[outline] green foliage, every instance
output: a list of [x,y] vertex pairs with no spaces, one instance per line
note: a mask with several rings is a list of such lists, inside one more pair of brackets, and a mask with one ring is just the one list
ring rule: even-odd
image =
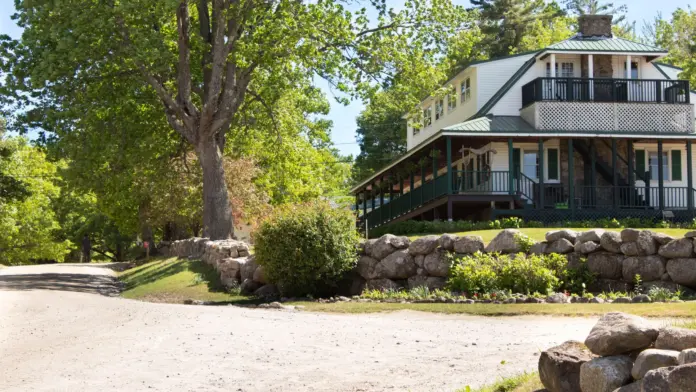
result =
[[291,296],[320,294],[329,289],[346,272],[353,268],[357,261],[356,250],[358,238],[352,213],[347,210],[333,209],[326,203],[315,202],[298,205],[289,205],[280,207],[266,220],[261,224],[255,235],[255,253],[259,264],[263,266],[269,281],[276,283],[282,294]]
[[634,277],[633,283],[634,285],[634,294],[637,295],[641,293],[642,289],[642,283],[643,283],[641,275],[637,274]]
[[473,255],[456,258],[452,261],[448,281],[449,288],[455,291],[462,291],[468,293],[476,293],[474,292],[504,294],[500,290],[512,293],[527,293],[540,292],[545,293],[559,289],[561,285],[567,259],[562,255],[526,255],[521,253],[516,255],[489,254],[479,252]]
[[515,240],[519,247],[521,252],[525,253],[529,253],[529,250],[530,252],[532,246],[536,243],[536,241],[526,235],[525,235],[521,233],[516,233],[515,236]]
[[564,267],[565,267],[559,276],[562,281],[561,288],[572,293],[585,293],[586,288],[595,281],[596,277],[593,273],[590,272],[587,266],[587,259],[582,257],[579,261],[579,268],[567,268],[565,264]]
[[6,149],[13,152],[4,159],[0,160],[0,173],[4,173],[14,178],[20,178],[28,193],[25,197],[0,200],[0,260],[0,264],[12,265],[29,263],[39,260],[49,260],[62,261],[71,244],[68,240],[56,239],[55,233],[60,227],[52,206],[52,201],[60,195],[60,189],[54,181],[59,166],[48,161],[44,153],[37,148],[30,146],[24,137],[0,139],[0,149]]
[[678,294],[666,288],[654,286],[646,293],[653,301],[658,302],[666,302],[680,299]]

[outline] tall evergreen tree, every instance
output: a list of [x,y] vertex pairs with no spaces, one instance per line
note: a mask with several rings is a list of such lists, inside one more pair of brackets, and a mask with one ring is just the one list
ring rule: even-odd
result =
[[603,2],[599,0],[565,0],[565,4],[569,12],[576,15],[614,15],[613,24],[618,25],[624,22],[627,10],[627,5],[621,5],[615,6],[614,2]]

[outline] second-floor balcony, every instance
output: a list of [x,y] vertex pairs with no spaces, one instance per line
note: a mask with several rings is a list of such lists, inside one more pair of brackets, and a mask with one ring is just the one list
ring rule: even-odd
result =
[[590,102],[651,103],[690,104],[690,91],[689,80],[656,80],[636,79],[586,78],[540,77],[530,82],[522,87],[522,96],[523,106],[538,102],[552,101],[557,102]]
[[601,78],[556,78],[540,77],[522,86],[522,108],[519,115],[537,130],[574,132],[579,131],[587,131],[607,133],[628,133],[681,134],[694,132],[694,108],[691,102],[689,81],[683,80],[657,80]]

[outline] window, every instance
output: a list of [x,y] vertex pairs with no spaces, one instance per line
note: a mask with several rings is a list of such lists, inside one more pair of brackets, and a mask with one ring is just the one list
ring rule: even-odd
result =
[[444,101],[443,99],[439,99],[436,104],[436,108],[435,119],[438,120],[443,117],[444,113]]
[[[631,74],[630,78],[633,79],[638,79],[638,66],[637,62],[631,62]],[[624,74],[624,78],[628,78],[628,75],[626,71],[626,63],[624,60],[623,64]]]
[[[561,62],[561,70],[560,75],[558,69],[559,63],[556,63],[556,77],[562,77],[566,78],[570,77],[574,77],[574,63],[570,62]],[[550,63],[546,63],[546,77],[551,77],[551,72]]]
[[524,175],[530,178],[534,179],[539,178],[539,170],[538,163],[539,165],[538,155],[538,151],[531,150],[525,150],[523,156],[523,167],[522,171]]
[[432,106],[428,106],[427,108],[423,110],[423,123],[425,127],[427,127],[432,125]]
[[412,133],[414,136],[419,134],[420,133],[420,129],[414,126],[412,129]]
[[[649,164],[650,180],[658,180],[658,156],[657,152],[649,152]],[[663,152],[662,163],[662,173],[664,181],[668,181],[670,172],[669,167],[668,153]]]
[[466,78],[461,84],[461,101],[462,103],[468,101],[471,97],[471,85],[470,78]]
[[456,87],[453,87],[451,91],[448,95],[448,111],[451,111],[455,109],[457,104],[456,100],[457,98],[457,94]]

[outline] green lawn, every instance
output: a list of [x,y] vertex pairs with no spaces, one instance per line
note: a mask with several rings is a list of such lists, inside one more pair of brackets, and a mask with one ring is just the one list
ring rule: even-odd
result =
[[119,274],[119,279],[126,285],[122,297],[153,302],[180,303],[187,299],[225,303],[237,303],[242,304],[250,302],[248,298],[237,293],[226,291],[219,281],[216,271],[201,261],[172,258],[158,258],[147,263],[123,272]]
[[303,305],[307,311],[342,313],[370,313],[406,310],[453,314],[465,314],[491,316],[535,315],[564,316],[594,316],[603,314],[608,312],[619,311],[647,317],[662,317],[687,318],[696,317],[696,302],[671,303],[629,304],[511,304],[507,305],[499,304],[462,304],[440,303],[368,303],[346,302],[327,303],[307,302],[296,302],[295,305]]
[[[536,241],[541,241],[545,240],[545,235],[548,231],[559,230],[564,228],[521,228],[520,231]],[[459,236],[470,235],[481,236],[486,244],[490,242],[501,230],[493,229],[495,230],[484,230],[452,233]],[[653,231],[663,233],[677,238],[682,237],[687,232],[692,230],[687,229],[669,228],[663,229],[648,229]],[[585,228],[570,228],[570,230],[579,231],[586,231],[591,229]],[[419,235],[410,236],[409,238],[414,239],[424,236],[425,234]],[[619,231],[623,229],[603,229],[609,231]]]

